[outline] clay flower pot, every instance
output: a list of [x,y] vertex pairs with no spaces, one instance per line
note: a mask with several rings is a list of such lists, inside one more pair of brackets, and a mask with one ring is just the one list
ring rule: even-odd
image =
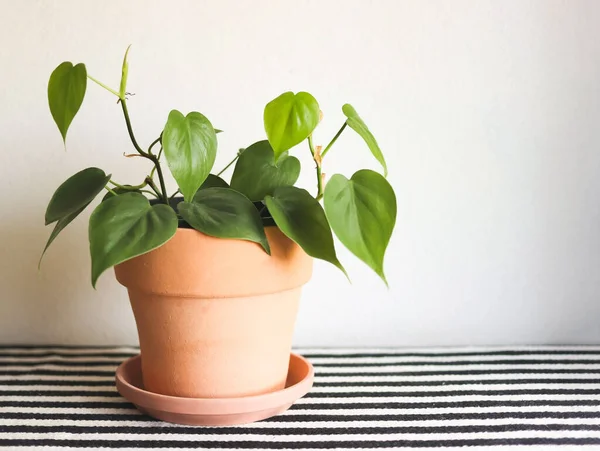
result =
[[222,398],[259,395],[283,389],[286,383],[295,320],[302,286],[311,278],[313,259],[275,227],[266,227],[266,232],[273,255],[267,255],[258,244],[246,241],[214,238],[192,229],[179,228],[173,238],[164,245],[150,252],[117,265],[115,271],[118,282],[127,287],[138,330],[141,352],[143,382],[145,390],[164,395],[193,398]]

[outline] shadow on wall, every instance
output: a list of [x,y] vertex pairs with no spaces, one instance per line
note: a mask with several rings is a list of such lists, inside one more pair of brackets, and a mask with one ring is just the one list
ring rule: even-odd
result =
[[[12,217],[0,223],[0,247],[3,257],[0,262],[0,343],[107,344],[133,344],[137,342],[133,317],[127,318],[131,313],[125,290],[112,290],[123,295],[116,299],[103,300],[99,294],[108,284],[117,284],[109,272],[98,285],[99,291],[92,290],[90,279],[90,265],[87,235],[87,217],[79,218],[70,225],[68,231],[57,238],[46,254],[38,272],[38,261],[52,227],[44,227],[39,215],[18,218]],[[114,327],[114,321],[125,324],[129,323],[131,327],[124,330]]]

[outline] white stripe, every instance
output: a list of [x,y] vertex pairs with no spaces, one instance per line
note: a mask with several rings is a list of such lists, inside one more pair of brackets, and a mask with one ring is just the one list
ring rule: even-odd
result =
[[[535,382],[528,384],[506,385],[498,384],[482,385],[477,383],[461,385],[407,386],[343,386],[342,383],[338,386],[316,386],[311,389],[310,393],[383,393],[404,392],[408,393],[415,392],[431,392],[466,391],[475,390],[479,391],[510,390],[536,390],[541,389],[564,390],[577,390],[581,389],[592,390],[600,390],[600,383],[580,385],[572,384],[556,384],[536,383]],[[116,392],[116,388],[114,385],[108,386],[75,386],[47,385],[40,381],[40,383],[35,385],[18,385],[4,386],[0,385],[0,391],[31,391],[29,392],[40,391],[50,392],[59,391],[79,391]]]
[[[496,419],[466,419],[399,421],[394,420],[384,421],[366,421],[359,417],[354,421],[348,421],[338,422],[334,421],[320,422],[278,422],[266,420],[248,425],[232,426],[239,429],[243,432],[248,429],[279,428],[300,428],[304,429],[321,428],[361,428],[412,427],[470,426],[475,425],[493,426],[519,424],[543,425],[552,424],[585,425],[600,425],[600,419],[583,419],[573,418],[559,419],[549,418],[527,419],[512,419],[508,418]],[[146,427],[150,429],[157,429],[173,427],[194,428],[196,426],[189,426],[165,423],[160,421],[104,420],[91,420],[79,419],[75,420],[53,419],[27,419],[27,426],[73,426],[96,427]],[[0,426],[23,426],[23,419],[0,419]]]
[[[394,402],[403,403],[461,402],[478,401],[532,401],[536,400],[551,401],[597,401],[600,409],[600,395],[539,395],[535,394],[519,395],[463,395],[439,397],[433,396],[413,397],[409,396],[405,397],[388,396],[384,397],[370,397],[367,392],[364,397],[309,398],[305,397],[297,400],[296,404],[334,404],[375,403],[382,404]],[[125,402],[125,398],[104,396],[66,396],[62,395],[52,396],[31,394],[31,395],[16,396],[0,395],[0,402],[10,401],[21,402],[53,402],[57,403],[66,402]]]
[[500,380],[505,380],[510,381],[520,379],[552,379],[556,380],[565,379],[585,379],[600,380],[600,374],[578,373],[562,373],[556,374],[550,373],[542,374],[520,373],[516,372],[507,374],[488,374],[466,375],[441,375],[413,376],[395,375],[391,376],[374,373],[364,376],[353,376],[343,375],[329,376],[315,375],[315,381],[324,382],[335,382],[341,385],[345,382],[370,382],[390,381],[401,382],[409,381],[412,382],[424,382],[463,381]]
[[[518,379],[524,379],[534,381],[540,378],[557,380],[566,379],[600,380],[600,374],[590,374],[582,373],[572,374],[568,373],[562,374],[522,374],[518,373],[504,374],[455,375],[417,376],[404,376],[396,375],[392,376],[384,375],[379,375],[375,373],[365,376],[349,376],[345,375],[337,376],[321,376],[317,373],[314,380],[320,382],[338,383],[341,385],[348,382],[419,382],[470,381],[475,382],[485,380],[503,380],[510,381]],[[114,375],[99,376],[81,375],[72,374],[70,375],[38,375],[32,374],[10,375],[4,375],[0,374],[0,385],[3,380],[20,381],[114,381]],[[528,383],[516,385],[504,385],[517,387]],[[554,385],[546,385],[551,388]]]
[[77,408],[73,407],[66,408],[57,406],[58,407],[1,407],[2,413],[18,413],[33,414],[37,413],[56,414],[81,414],[83,413],[92,414],[141,414],[136,408],[97,408],[81,407]]
[[[438,372],[457,371],[467,371],[514,370],[528,371],[527,370],[563,370],[600,370],[600,363],[586,364],[540,364],[518,365],[511,364],[483,365],[460,364],[441,367],[433,365],[420,365],[416,366],[408,365],[399,365],[368,367],[353,367],[333,366],[321,367],[317,364],[313,362],[317,372],[328,373],[332,372],[339,373],[353,373],[357,372],[364,373],[407,372],[427,372],[434,371]],[[30,371],[37,369],[57,370],[69,372],[79,372],[114,371],[118,365],[117,363],[97,366],[67,365],[48,362],[44,362],[34,366],[30,366],[14,364],[9,364],[2,367],[2,371]],[[596,375],[600,376],[599,371]]]
[[[117,441],[121,440],[144,441],[148,440],[165,441],[217,441],[221,442],[246,441],[270,443],[287,442],[327,442],[366,441],[365,445],[371,442],[394,440],[458,440],[479,439],[540,438],[540,431],[494,432],[417,434],[413,433],[371,434],[357,434],[349,430],[347,434],[341,435],[261,435],[248,434],[238,435],[214,434],[159,434],[97,433],[88,434],[60,432],[38,433],[0,433],[0,439],[6,438],[31,440],[35,439],[44,440],[52,439],[63,440],[92,440],[96,441],[111,440]],[[599,438],[598,432],[578,431],[543,431],[543,438]]]
[[[541,346],[503,346],[481,347],[432,347],[424,348],[420,347],[410,348],[318,348],[302,347],[294,348],[292,352],[314,355],[335,355],[358,354],[404,354],[408,353],[423,354],[448,353],[461,354],[468,353],[511,352],[556,352],[567,351],[571,352],[584,351],[600,352],[600,346],[575,345],[551,346],[539,345]],[[5,348],[0,347],[0,354],[30,355],[50,353],[52,352],[66,354],[91,354],[130,353],[134,354],[139,352],[139,348],[135,346],[123,346],[115,347],[107,346],[88,348],[90,347],[79,347],[71,348],[58,346],[50,347],[35,347],[21,348],[17,345]]]
[[300,347],[294,348],[294,352],[315,355],[373,354],[387,354],[391,353],[402,354],[410,353],[419,354],[434,354],[439,353],[443,354],[450,353],[456,354],[473,353],[506,352],[531,352],[529,351],[543,352],[570,351],[568,352],[588,351],[600,352],[600,346],[596,345],[591,346],[585,345],[570,345],[552,346],[541,345],[537,346],[514,346],[466,347],[436,347],[378,348],[320,348]]
[[[397,409],[386,408],[362,409],[346,409],[342,407],[335,409],[318,409],[304,408],[300,405],[293,409],[283,413],[280,415],[349,415],[353,416],[368,415],[432,414],[451,413],[485,413],[497,412],[501,413],[510,412],[600,412],[600,404],[595,406],[531,406],[513,407],[509,406],[479,407],[463,407],[457,408],[453,407],[437,408],[425,407],[410,409],[403,408]],[[40,413],[79,414],[83,413],[94,414],[126,414],[137,413],[136,409],[120,408],[92,408],[83,406],[78,408],[54,406],[56,407],[2,407],[2,413]]]
[[14,381],[28,381],[32,380],[37,381],[53,381],[57,380],[78,381],[114,381],[115,377],[114,375],[99,376],[81,375],[37,375],[33,374],[11,375],[6,375],[0,374],[0,385],[3,380]]
[[139,348],[126,346],[122,347],[115,347],[85,348],[65,348],[58,346],[57,347],[45,348],[22,348],[16,347],[4,348],[0,348],[0,354],[8,354],[23,355],[28,354],[32,355],[49,353],[53,352],[57,353],[74,354],[74,355],[83,353],[88,354],[100,354],[98,355],[113,353],[130,353],[132,354],[139,353]]
[[13,397],[15,396],[0,395],[0,402],[9,401],[22,402],[54,402],[58,403],[65,402],[116,402],[121,403],[126,402],[124,398],[119,397],[99,396],[39,396],[33,395]]
[[65,365],[53,363],[43,363],[34,366],[14,365],[3,365],[2,371],[29,371],[43,369],[56,371],[57,370],[68,372],[79,372],[83,373],[87,372],[108,371],[115,371],[117,366],[117,365],[110,364],[98,366],[87,366],[89,367],[78,365]]
[[[482,450],[489,450],[491,449],[504,451],[505,450],[521,450],[525,449],[528,451],[548,451],[548,445],[527,445],[524,449],[522,446],[508,445],[504,445],[500,447],[483,447],[479,446],[473,447],[467,449]],[[81,447],[65,447],[41,446],[27,446],[23,447],[19,446],[18,451],[82,451]],[[364,447],[349,449],[341,447],[336,447],[336,451],[361,451],[374,449],[366,442]],[[572,445],[564,445],[559,448],[562,451],[582,451],[582,446]],[[156,448],[117,448],[121,451],[156,451]],[[440,451],[441,447],[419,447],[418,451]],[[277,451],[301,451],[303,449],[282,447],[282,448],[277,447]],[[189,448],[177,448],[177,451],[198,451],[198,447]],[[240,451],[240,448],[218,448],[219,451]],[[586,447],[585,449],[598,449],[596,448]],[[93,448],[87,448],[87,450],[93,450]]]
[[[309,360],[314,364],[344,363],[359,364],[406,363],[435,362],[485,361],[494,361],[513,360],[517,361],[530,360],[540,361],[545,360],[600,360],[600,350],[598,355],[581,354],[577,355],[570,354],[520,355],[481,355],[473,356],[469,355],[457,356],[416,356],[404,357],[400,356],[362,357],[354,357],[346,355],[342,355],[334,357],[310,357]],[[103,355],[94,356],[65,355],[35,356],[28,355],[0,356],[0,363],[38,362],[43,363],[48,361],[81,362],[114,361],[115,366],[130,357]],[[132,352],[132,356],[136,353]]]

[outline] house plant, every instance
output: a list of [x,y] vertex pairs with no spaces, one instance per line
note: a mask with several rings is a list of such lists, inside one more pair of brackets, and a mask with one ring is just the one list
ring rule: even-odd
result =
[[[396,202],[394,191],[386,179],[387,166],[376,140],[350,104],[341,108],[346,118],[339,131],[324,148],[313,144],[313,132],[322,118],[319,106],[312,94],[286,92],[268,103],[264,110],[265,139],[238,151],[229,166],[235,164],[230,182],[211,172],[216,158],[218,133],[207,117],[198,112],[183,113],[172,109],[163,129],[148,147],[142,147],[136,139],[127,106],[128,51],[123,60],[120,88],[112,89],[89,75],[84,64],[61,63],[51,74],[48,85],[49,108],[66,146],[67,132],[84,99],[89,79],[117,97],[136,156],[153,163],[151,172],[137,185],[118,182],[99,168],[85,168],[62,183],[51,198],[45,214],[45,225],[54,224],[44,253],[59,233],[103,191],[107,191],[89,219],[89,235],[93,287],[102,273],[114,265],[117,278],[128,290],[139,333],[144,387],[155,393],[183,397],[222,398],[260,394],[280,390],[285,382],[294,324],[301,287],[311,276],[313,258],[323,259],[346,273],[335,252],[333,235],[386,282],[383,267],[384,254],[395,224]],[[322,164],[341,133],[350,128],[358,134],[383,168],[383,174],[363,168],[349,178],[337,173],[325,181]],[[302,166],[293,154],[303,142],[314,160],[317,186],[315,195],[295,186]],[[180,188],[174,194],[166,191],[164,162]]]

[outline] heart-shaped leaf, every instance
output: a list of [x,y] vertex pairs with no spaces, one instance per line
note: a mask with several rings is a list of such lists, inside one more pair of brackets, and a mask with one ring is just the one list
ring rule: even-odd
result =
[[40,268],[43,257],[45,253],[49,247],[55,239],[65,227],[69,224],[87,207],[89,203],[72,213],[65,216],[58,220],[45,246],[39,261],[38,265],[38,269]]
[[158,204],[151,206],[148,200],[140,193],[128,193],[113,197],[99,204],[90,217],[89,230],[90,251],[92,262],[92,284],[95,288],[98,277],[108,268],[137,256],[144,254],[160,246],[172,238],[177,229],[178,223],[177,215],[172,208],[164,204]]
[[61,184],[52,197],[48,205],[45,216],[45,224],[47,225],[72,214],[88,205],[107,184],[111,176],[106,174],[99,168],[92,167],[82,170],[74,175]]
[[87,74],[85,65],[81,63],[74,66],[71,62],[63,62],[51,74],[48,85],[48,100],[51,113],[54,120],[65,143],[68,129],[71,123],[81,106],[85,95],[87,83]]
[[383,176],[376,172],[369,170],[359,170],[349,180],[340,174],[333,175],[327,184],[324,193],[324,203],[326,213],[332,228],[339,240],[354,254],[369,266],[387,283],[383,268],[384,255],[394,227],[396,218],[396,198],[392,187]]
[[275,160],[277,160],[283,152],[300,143],[310,135],[318,124],[319,120],[319,105],[315,98],[310,94],[306,92],[299,92],[295,94],[292,92],[286,92],[273,100],[267,104],[264,110],[264,123],[266,134],[275,154]]
[[194,197],[194,202],[183,202],[178,205],[178,210],[183,219],[195,229],[213,237],[246,240],[255,242],[261,245],[269,255],[270,249],[258,211],[250,200],[242,194],[230,188],[223,188],[215,187],[199,190]]
[[289,155],[285,151],[275,163],[274,151],[268,141],[264,140],[253,144],[244,150],[237,161],[231,181],[231,187],[244,194],[252,201],[263,200],[266,194],[271,194],[276,187],[292,185],[297,181],[300,173],[300,163],[298,159]]
[[202,184],[199,190],[216,187],[225,188],[229,188],[229,185],[220,177],[213,174],[209,174],[206,179]]
[[217,149],[217,140],[215,131],[209,120],[199,112],[192,112],[185,116],[177,110],[172,110],[169,116],[162,135],[162,142],[168,165],[186,201],[191,201],[194,195],[207,177],[215,161]]
[[383,155],[375,138],[353,107],[349,104],[345,104],[342,108],[342,110],[347,119],[346,123],[361,136],[368,146],[373,156],[377,159],[384,169],[384,174],[387,178],[388,169]]
[[339,268],[347,275],[345,270],[336,256],[332,233],[323,209],[317,200],[309,194],[306,190],[291,186],[283,186],[275,189],[273,194],[265,196],[265,202],[270,213],[275,222],[282,232],[301,247],[310,256],[327,261]]

